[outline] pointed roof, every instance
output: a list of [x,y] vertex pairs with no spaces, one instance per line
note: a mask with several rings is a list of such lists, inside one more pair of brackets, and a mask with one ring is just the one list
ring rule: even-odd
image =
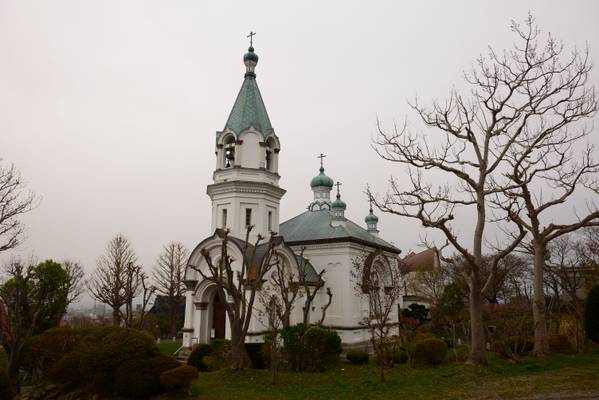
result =
[[[232,109],[225,126],[225,130],[228,129],[238,134],[247,129],[252,127],[261,133],[264,137],[273,130],[269,117],[256,81],[254,70],[258,58],[253,51],[253,47],[250,47],[249,52],[243,57],[246,64],[247,70],[244,81]],[[254,57],[249,57],[248,54]]]

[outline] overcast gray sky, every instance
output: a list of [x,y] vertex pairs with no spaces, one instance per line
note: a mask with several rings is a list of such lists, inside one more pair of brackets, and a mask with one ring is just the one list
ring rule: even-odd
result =
[[[312,198],[309,183],[318,169],[317,153],[326,152],[326,173],[342,183],[349,218],[361,224],[367,212],[366,184],[382,192],[390,173],[405,178],[403,169],[379,160],[369,146],[376,131],[376,115],[388,123],[411,115],[406,102],[417,95],[423,102],[445,98],[452,86],[463,87],[462,73],[488,45],[503,50],[515,41],[509,29],[510,18],[523,20],[530,10],[545,33],[549,31],[568,45],[589,46],[593,60],[599,60],[599,2],[595,1],[295,1],[50,1],[0,0],[0,157],[20,168],[29,188],[43,198],[38,208],[23,219],[28,226],[27,241],[10,255],[79,260],[90,272],[109,239],[118,231],[130,238],[142,264],[149,269],[164,243],[177,239],[191,248],[210,233],[210,202],[205,192],[214,168],[214,134],[222,129],[243,79],[242,54],[247,50],[247,32],[256,30],[255,47],[260,59],[257,69],[258,82],[272,122],[283,146],[280,157],[281,186],[288,190],[281,204],[282,221],[301,213]],[[391,216],[381,216],[381,236],[405,250],[416,247],[421,229],[415,223]]]

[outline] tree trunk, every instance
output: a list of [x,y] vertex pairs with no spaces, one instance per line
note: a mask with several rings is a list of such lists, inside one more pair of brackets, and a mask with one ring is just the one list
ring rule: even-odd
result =
[[310,321],[310,304],[307,304],[303,309],[303,322],[305,325],[309,325]]
[[485,335],[483,322],[482,303],[482,297],[479,276],[473,272],[471,279],[471,285],[470,289],[469,300],[471,331],[471,351],[469,359],[469,362],[475,365],[486,365],[486,356]]
[[9,385],[8,390],[8,398],[12,398],[19,393],[19,380],[20,358],[20,346],[17,345],[12,348],[9,356],[7,368],[8,381]]
[[232,363],[231,368],[234,370],[239,370],[243,369],[244,359],[246,354],[245,345],[245,338],[242,334],[242,328],[236,324],[231,324],[231,355]]
[[116,326],[120,326],[121,322],[121,317],[120,312],[118,308],[113,308],[112,313],[113,325]]
[[546,245],[538,240],[533,240],[534,252],[534,264],[533,287],[534,291],[533,300],[534,337],[534,345],[533,354],[538,357],[542,357],[548,353],[548,337],[546,321],[544,286],[543,276],[545,263],[546,249]]
[[273,334],[271,345],[271,361],[270,359],[271,367],[271,382],[273,386],[276,385],[277,369],[278,365],[277,342],[277,337],[276,330]]

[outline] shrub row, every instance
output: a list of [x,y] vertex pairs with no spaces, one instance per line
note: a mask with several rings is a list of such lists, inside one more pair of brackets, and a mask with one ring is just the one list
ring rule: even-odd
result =
[[283,354],[290,368],[295,371],[323,371],[332,363],[337,360],[342,350],[341,345],[341,340],[336,331],[325,328],[319,325],[306,325],[302,323],[286,328],[282,331],[283,345]]

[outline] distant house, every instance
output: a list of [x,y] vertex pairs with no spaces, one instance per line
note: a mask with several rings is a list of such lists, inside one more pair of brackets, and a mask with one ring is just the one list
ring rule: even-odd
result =
[[[168,317],[170,314],[170,308],[168,298],[169,296],[157,295],[155,299],[154,304],[148,312],[150,314],[154,314],[163,316]],[[183,320],[185,313],[185,296],[178,296],[177,317]]]

